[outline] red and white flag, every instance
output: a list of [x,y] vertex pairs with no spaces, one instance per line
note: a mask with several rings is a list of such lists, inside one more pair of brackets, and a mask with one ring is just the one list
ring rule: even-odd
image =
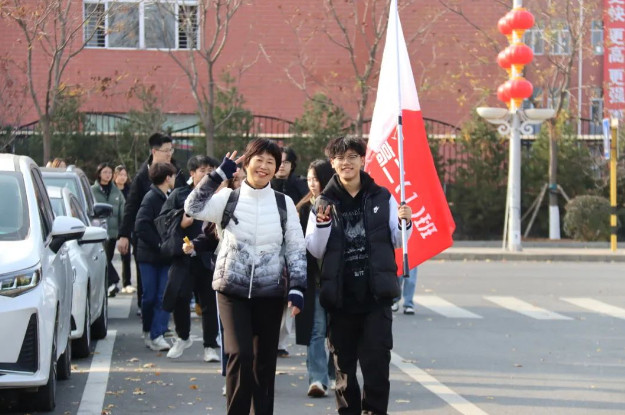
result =
[[[452,245],[452,234],[456,228],[435,167],[428,143],[418,97],[407,50],[397,10],[397,2],[392,0],[377,94],[369,136],[365,169],[374,179],[376,183],[389,189],[399,203],[401,198],[400,179],[400,162],[398,130],[399,113],[401,108],[403,138],[405,201],[412,209],[412,235],[408,242],[408,253],[410,269],[431,258]],[[395,251],[398,268],[401,273],[402,249]]]

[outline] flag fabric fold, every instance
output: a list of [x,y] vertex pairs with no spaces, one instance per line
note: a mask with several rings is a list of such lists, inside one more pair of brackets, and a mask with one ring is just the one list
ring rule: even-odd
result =
[[[412,268],[443,251],[453,244],[452,235],[456,228],[431,155],[409,57],[398,14],[396,0],[392,0],[383,55],[377,94],[369,136],[365,168],[377,183],[388,188],[397,201],[401,203],[400,157],[403,157],[405,201],[412,209],[413,232],[408,244],[409,268]],[[398,120],[401,111],[402,119],[403,155],[399,154]],[[396,251],[397,268],[402,271],[402,249]]]

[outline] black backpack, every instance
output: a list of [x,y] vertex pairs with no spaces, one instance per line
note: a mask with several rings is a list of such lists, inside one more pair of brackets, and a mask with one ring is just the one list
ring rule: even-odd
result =
[[[223,213],[222,220],[220,225],[222,230],[223,231],[231,220],[233,220],[235,224],[238,224],[238,220],[234,215],[234,211],[238,202],[240,192],[240,188],[237,188],[230,193],[228,200]],[[286,230],[287,214],[285,195],[282,193],[274,190],[277,205],[280,218],[280,222],[282,230],[283,242],[284,247],[284,239]]]

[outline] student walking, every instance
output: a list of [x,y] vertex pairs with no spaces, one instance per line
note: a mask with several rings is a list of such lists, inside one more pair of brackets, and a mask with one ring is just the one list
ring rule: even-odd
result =
[[[330,351],[334,354],[337,378],[335,395],[339,414],[387,413],[390,389],[389,373],[390,351],[393,347],[391,306],[400,293],[394,249],[401,246],[401,218],[408,222],[408,236],[411,232],[411,209],[406,205],[399,206],[387,189],[378,186],[368,174],[361,171],[367,147],[362,139],[340,137],[331,141],[325,149],[336,173],[321,194],[310,214],[306,237],[307,249],[314,257],[322,259],[320,293],[320,303],[328,312],[328,340]],[[361,368],[364,382],[362,397],[356,374],[358,363]]]
[[[221,235],[213,279],[213,287],[218,293],[218,307],[224,330],[223,347],[229,356],[226,369],[226,410],[229,415],[249,414],[268,415],[273,413],[275,376],[278,340],[283,305],[287,299],[295,316],[304,306],[303,293],[306,287],[306,266],[304,238],[295,207],[291,199],[273,191],[269,184],[281,164],[281,151],[273,141],[257,138],[249,143],[243,156],[235,160],[236,152],[227,154],[219,168],[205,177],[185,201],[185,211],[192,217],[218,224]],[[246,172],[246,178],[237,191],[227,188],[216,191],[222,181],[232,178],[239,162],[243,162]]]

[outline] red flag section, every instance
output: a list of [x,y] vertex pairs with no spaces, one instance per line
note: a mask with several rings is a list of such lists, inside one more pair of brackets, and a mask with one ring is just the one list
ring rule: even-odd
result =
[[[452,235],[455,229],[455,225],[439,180],[428,143],[421,111],[402,110],[403,130],[405,194],[406,202],[412,209],[412,221],[413,231],[408,243],[409,268],[411,269],[453,245]],[[400,204],[400,179],[397,128],[394,128],[377,153],[368,147],[367,161],[365,169],[374,179],[376,183],[387,188]],[[398,248],[396,255],[399,273],[402,269],[402,250]]]

